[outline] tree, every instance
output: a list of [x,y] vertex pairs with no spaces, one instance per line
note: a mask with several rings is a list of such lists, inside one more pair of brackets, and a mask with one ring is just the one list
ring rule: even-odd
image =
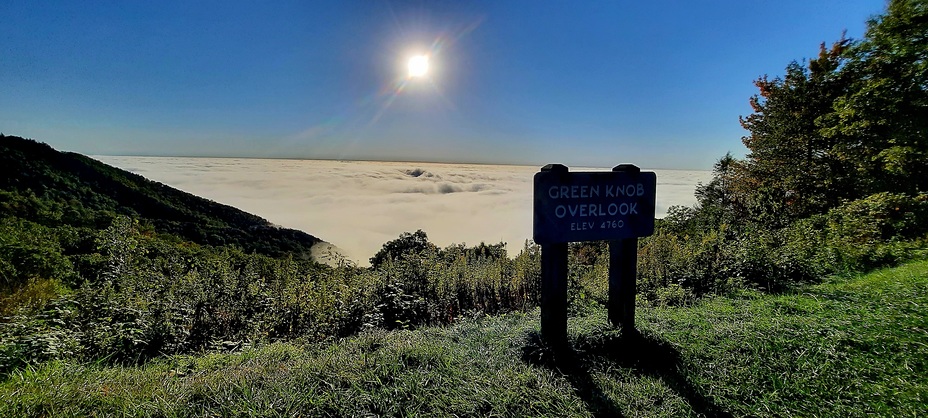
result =
[[834,101],[848,90],[849,80],[841,70],[846,61],[845,53],[853,43],[843,37],[829,48],[822,44],[817,58],[810,60],[807,67],[795,61],[787,65],[785,77],[771,80],[765,75],[754,82],[760,92],[749,100],[754,113],[740,119],[743,127],[750,133],[741,140],[750,151],[743,166],[745,173],[740,189],[748,195],[741,197],[753,219],[766,219],[765,223],[781,226],[793,220],[824,211],[839,204],[842,199],[853,196],[853,177],[848,164],[840,158],[835,149],[840,137],[823,135],[819,129],[824,117],[832,113]]
[[870,20],[864,40],[845,51],[848,62],[842,70],[852,82],[847,92],[835,100],[832,113],[827,119],[828,125],[821,131],[829,137],[838,139],[838,151],[842,159],[851,163],[860,181],[861,196],[884,191],[912,193],[928,191],[928,88],[928,0],[893,0],[888,4],[887,13]]
[[421,254],[427,251],[437,251],[437,247],[428,241],[427,234],[420,229],[413,233],[405,232],[400,235],[398,239],[392,240],[384,244],[383,246],[370,260],[372,267],[377,268],[388,260],[395,260],[400,258],[405,254]]
[[765,76],[754,82],[761,92],[750,99],[754,113],[741,119],[742,126],[750,132],[742,141],[750,151],[744,163],[745,174],[733,189],[744,193],[739,197],[749,210],[749,216],[770,226],[781,226],[812,214],[822,213],[843,203],[883,192],[915,194],[928,191],[928,43],[928,0],[891,0],[884,14],[870,20],[865,37],[857,43],[843,38],[828,48],[822,43],[819,55],[805,66],[794,61],[788,66],[784,77],[771,80]]

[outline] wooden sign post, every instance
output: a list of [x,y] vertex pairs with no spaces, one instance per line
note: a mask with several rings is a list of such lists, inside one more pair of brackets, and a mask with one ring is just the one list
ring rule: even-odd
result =
[[565,165],[549,164],[534,176],[534,213],[533,240],[542,246],[541,261],[542,265],[541,336],[555,348],[566,346],[567,304],[567,242],[608,240],[610,249],[608,318],[613,325],[624,327],[622,332],[635,332],[634,317],[636,284],[637,238],[653,234],[656,190],[656,175],[652,172],[641,172],[637,166],[626,164],[618,165],[610,172],[570,172]]

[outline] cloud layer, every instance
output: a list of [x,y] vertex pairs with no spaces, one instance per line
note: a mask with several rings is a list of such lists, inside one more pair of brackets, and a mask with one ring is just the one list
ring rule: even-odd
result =
[[[454,243],[469,244],[507,242],[510,254],[516,254],[532,233],[532,177],[539,167],[418,163],[207,158],[98,156],[99,160],[182,190],[259,215],[278,225],[305,231],[335,245],[349,258],[363,265],[383,244],[403,232],[423,229],[435,245],[444,246]],[[709,171],[654,170],[658,177],[656,216],[663,217],[670,205],[691,205],[696,202],[693,195],[697,182],[706,182],[712,177]]]

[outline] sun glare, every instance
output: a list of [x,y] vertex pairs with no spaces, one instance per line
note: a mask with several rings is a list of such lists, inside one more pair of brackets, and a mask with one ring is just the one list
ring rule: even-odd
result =
[[422,77],[426,75],[428,71],[429,67],[429,60],[428,56],[424,55],[418,55],[410,58],[408,62],[408,74],[410,78]]

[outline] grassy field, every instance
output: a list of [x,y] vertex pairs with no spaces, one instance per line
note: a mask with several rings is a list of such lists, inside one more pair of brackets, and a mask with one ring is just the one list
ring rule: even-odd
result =
[[229,354],[166,357],[138,367],[116,367],[56,362],[11,374],[0,385],[0,416],[77,416],[100,415],[167,416],[363,416],[371,415],[592,416],[928,416],[928,260],[856,277],[842,278],[777,296],[748,292],[731,297],[715,297],[686,308],[638,309],[639,338],[624,338],[607,324],[605,312],[597,307],[569,322],[572,351],[555,357],[538,342],[538,312],[462,321],[450,327],[394,332],[373,331],[323,346],[278,343]]

